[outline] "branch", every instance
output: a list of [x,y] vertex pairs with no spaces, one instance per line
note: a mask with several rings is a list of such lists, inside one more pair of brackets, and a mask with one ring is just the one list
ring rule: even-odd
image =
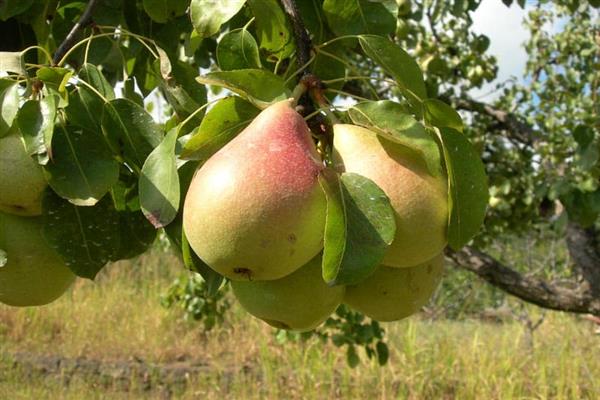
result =
[[489,255],[471,247],[466,247],[458,252],[449,252],[448,255],[459,267],[475,273],[489,283],[514,296],[547,309],[600,316],[600,297],[585,287],[569,288],[554,282],[548,282],[542,279],[524,275],[504,265]]
[[[306,30],[301,16],[294,0],[281,0],[284,9],[293,27],[296,44],[296,51],[298,68],[303,68],[310,61],[312,44],[309,36]],[[303,75],[310,72],[305,68]]]
[[511,132],[514,137],[521,142],[528,145],[532,145],[539,139],[539,135],[533,127],[527,123],[522,121],[517,115],[503,110],[498,109],[488,104],[471,99],[462,97],[464,98],[454,98],[450,100],[458,109],[475,112],[489,116],[496,120],[501,127]]
[[92,23],[92,18],[95,8],[100,0],[89,0],[86,8],[81,16],[79,20],[73,27],[56,51],[53,58],[53,65],[57,65],[58,63],[64,56],[76,43],[78,34],[85,28]]

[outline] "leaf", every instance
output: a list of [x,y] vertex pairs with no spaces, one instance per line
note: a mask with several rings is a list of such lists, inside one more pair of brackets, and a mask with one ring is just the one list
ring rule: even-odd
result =
[[269,53],[275,55],[277,59],[282,59],[287,57],[292,54],[294,47],[293,37],[286,16],[277,0],[248,0],[248,4],[256,20],[256,29],[257,35],[261,48],[266,50]]
[[27,76],[24,63],[21,52],[0,52],[0,72],[10,72],[15,73],[21,76]]
[[92,131],[73,126],[61,126],[55,128],[52,145],[53,151],[53,158],[44,167],[44,173],[49,184],[58,195],[76,205],[85,206],[92,206],[98,202],[118,180],[119,165],[114,159],[106,144],[100,135]]
[[376,349],[378,360],[378,364],[381,366],[386,365],[389,359],[389,348],[384,342],[380,341],[376,343]]
[[289,90],[285,87],[285,81],[280,77],[266,70],[256,69],[245,69],[243,70],[212,72],[196,78],[199,83],[224,87],[243,97],[259,108],[263,109],[274,102],[288,98],[290,94]]
[[394,212],[386,195],[376,184],[369,179],[360,175],[351,173],[344,173],[340,178],[334,171],[326,170],[319,176],[319,181],[327,197],[327,212],[325,232],[323,260],[323,278],[329,285],[340,284],[357,284],[370,275],[381,262],[388,247],[394,239],[395,227]]
[[449,206],[450,211],[448,233],[448,242],[451,249],[458,250],[467,243],[477,234],[484,220],[489,195],[488,193],[487,178],[483,164],[478,154],[465,136],[456,130],[448,128],[439,129],[448,176],[450,197]]
[[103,109],[105,101],[109,101],[115,98],[113,89],[101,72],[96,66],[89,64],[84,64],[79,73],[79,78],[95,89],[94,91],[84,84],[79,83],[77,87],[80,100],[94,124],[100,126],[102,117],[102,112],[98,111]]
[[360,359],[357,353],[356,352],[355,346],[349,343],[346,355],[347,364],[352,368],[355,368],[360,363]]
[[182,158],[201,160],[206,160],[232,139],[248,125],[258,114],[259,110],[248,102],[237,96],[231,96],[218,101],[214,105],[206,114],[197,130],[185,145],[181,154]]
[[143,8],[153,21],[160,23],[165,23],[173,18],[184,14],[189,4],[189,0],[143,0]]
[[218,64],[221,70],[225,71],[241,69],[260,69],[262,65],[260,59],[258,46],[253,36],[245,29],[236,29],[223,35],[217,46],[216,53]]
[[440,151],[437,143],[434,137],[426,130],[424,126],[407,113],[402,105],[388,100],[373,102],[363,102],[356,105],[349,109],[348,114],[354,123],[369,129],[373,131],[387,139],[400,144],[416,151],[425,161],[432,176],[440,176],[443,174]]
[[105,99],[110,100],[114,99],[115,97],[114,91],[112,86],[106,79],[102,73],[95,65],[89,64],[84,64],[80,69],[78,77],[86,82],[96,89]]
[[143,213],[139,211],[135,212],[131,211],[118,211],[119,225],[119,234],[121,238],[119,248],[110,255],[110,260],[115,261],[132,258],[142,254],[150,248],[157,236],[157,230],[148,222]]
[[[200,107],[206,103],[207,96],[205,87],[197,82],[195,79],[198,74],[197,69],[192,68],[188,63],[179,62],[172,65],[172,70],[171,79],[162,82],[161,87],[165,94],[166,99],[181,119],[188,117]],[[202,118],[202,114],[198,114],[193,122],[198,124]]]
[[122,147],[117,145],[117,143],[121,144],[124,152],[126,161],[140,168],[153,149],[161,143],[162,137],[162,132],[153,120],[152,116],[145,111],[143,107],[127,99],[116,99],[105,103],[101,123],[102,132],[111,144],[111,147]]
[[28,155],[50,153],[56,115],[56,101],[54,96],[48,96],[39,101],[33,100],[26,101],[19,111],[16,120],[17,125],[23,137],[25,143],[25,147]]
[[359,37],[359,42],[366,55],[378,64],[389,74],[393,77],[405,97],[415,106],[420,108],[421,101],[426,98],[427,95],[422,73],[416,61],[402,49],[388,39],[379,36],[371,35],[363,35]]
[[165,226],[171,222],[176,217],[179,206],[180,194],[179,181],[177,170],[175,152],[175,148],[177,141],[177,129],[172,129],[165,137],[160,145],[155,148],[146,160],[142,168],[142,173],[140,177],[139,188],[140,205],[145,216],[157,229]]
[[5,21],[10,18],[18,15],[23,13],[28,10],[31,6],[35,0],[2,0],[0,3],[0,20]]
[[0,78],[0,137],[4,136],[8,133],[19,110],[19,103],[18,84],[12,80]]
[[106,263],[111,259],[111,255],[119,249],[121,239],[119,232],[119,218],[108,195],[93,207],[78,207],[68,202],[63,200],[50,190],[46,190],[43,200],[44,224],[43,233],[50,246],[60,254],[69,268],[77,275],[84,278],[93,279]]
[[323,3],[323,10],[328,22],[329,26],[337,36],[349,35],[368,34],[386,35],[394,32],[396,27],[396,16],[384,5],[382,1],[358,0],[325,0]]
[[573,132],[573,137],[582,150],[585,150],[592,143],[595,136],[593,129],[591,127],[584,125],[578,125]]
[[449,105],[437,99],[428,99],[423,102],[425,120],[430,124],[439,128],[443,128],[445,127],[454,129],[462,133],[464,127],[461,117],[456,110]]
[[190,6],[190,15],[194,28],[201,38],[212,36],[218,32],[222,24],[230,20],[234,15],[238,13],[247,0],[192,0]]

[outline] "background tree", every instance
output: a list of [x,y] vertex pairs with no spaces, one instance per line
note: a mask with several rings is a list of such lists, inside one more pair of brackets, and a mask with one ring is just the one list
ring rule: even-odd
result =
[[[355,36],[373,34],[388,37],[413,56],[424,71],[426,98],[441,98],[463,112],[466,133],[480,151],[490,180],[490,202],[484,230],[467,248],[449,254],[457,264],[509,293],[546,308],[600,315],[600,277],[597,217],[600,212],[598,189],[598,111],[599,15],[596,1],[558,1],[529,4],[526,25],[531,34],[526,46],[529,57],[524,81],[500,82],[498,98],[489,104],[474,100],[470,92],[497,77],[496,59],[488,53],[489,39],[472,31],[471,13],[481,4],[476,1],[316,1],[234,0],[215,5],[208,1],[92,0],[88,2],[47,0],[7,1],[0,6],[0,29],[3,33],[0,69],[9,75],[1,80],[0,137],[18,129],[25,139],[27,152],[42,164],[51,189],[45,196],[46,237],[81,277],[93,278],[108,261],[131,257],[148,249],[160,227],[182,248],[186,265],[203,273],[211,293],[221,284],[221,278],[213,274],[182,244],[179,205],[194,169],[242,129],[258,113],[258,107],[293,89],[296,80],[311,71],[303,81],[316,95],[323,94],[330,100],[353,98],[359,101],[397,98],[411,109],[411,70],[395,75],[397,66],[387,66]],[[534,233],[563,238],[569,249],[568,271],[543,269],[534,275],[489,254],[497,238]],[[432,106],[426,117],[440,125],[457,123],[449,110]],[[313,131],[327,135],[327,125],[320,113],[309,119]],[[244,97],[209,103],[224,88]],[[153,106],[163,108],[158,114],[163,120],[157,125],[148,111]],[[305,115],[313,114],[312,104],[304,100]],[[560,29],[548,30],[548,24],[560,25]],[[19,93],[30,99],[20,103]],[[206,105],[213,106],[203,119]],[[182,166],[180,159],[192,160]]]

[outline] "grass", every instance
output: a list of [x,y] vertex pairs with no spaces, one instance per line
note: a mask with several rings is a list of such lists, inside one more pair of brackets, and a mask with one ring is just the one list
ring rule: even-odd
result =
[[[495,324],[476,321],[421,320],[417,317],[385,326],[391,352],[389,365],[381,367],[363,357],[363,363],[353,370],[345,364],[345,350],[317,341],[278,343],[271,328],[252,318],[235,305],[227,316],[226,322],[207,334],[200,325],[184,321],[178,311],[165,309],[159,305],[159,296],[182,271],[173,257],[165,253],[153,252],[134,261],[117,263],[107,268],[95,283],[80,280],[70,292],[52,305],[33,309],[17,309],[0,306],[0,356],[0,399],[79,399],[190,398],[383,399],[600,399],[600,336],[594,335],[592,326],[576,317],[559,313],[551,313],[530,341],[527,330],[518,322]],[[72,358],[81,357],[108,361],[141,359],[149,363],[192,365],[198,361],[208,365],[206,372],[189,377],[186,386],[145,388],[133,379],[126,390],[116,384],[104,384],[77,376],[67,382],[59,376],[48,376],[14,368],[10,355],[18,352],[59,355]]]

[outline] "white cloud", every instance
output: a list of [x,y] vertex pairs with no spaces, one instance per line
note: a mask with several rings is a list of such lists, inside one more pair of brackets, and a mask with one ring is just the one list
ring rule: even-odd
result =
[[[491,42],[488,52],[497,58],[499,67],[498,76],[496,81],[472,92],[472,96],[479,97],[491,92],[497,82],[502,82],[513,76],[522,77],[527,57],[523,44],[528,37],[528,31],[523,27],[522,22],[527,12],[514,4],[510,7],[506,7],[500,0],[485,0],[472,15],[473,23],[473,31],[488,36]],[[485,96],[488,101],[491,96]]]

